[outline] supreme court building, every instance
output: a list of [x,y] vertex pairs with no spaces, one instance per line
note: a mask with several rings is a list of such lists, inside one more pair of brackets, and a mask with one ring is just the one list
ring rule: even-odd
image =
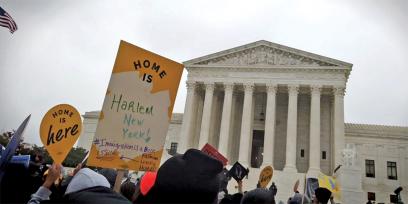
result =
[[[340,183],[344,203],[365,203],[368,196],[374,196],[376,203],[389,203],[394,190],[401,185],[404,189],[402,195],[404,202],[408,204],[408,127],[356,124],[344,123],[344,101],[347,81],[352,69],[352,64],[262,40],[183,62],[188,72],[187,93],[184,114],[174,113],[169,128],[165,146],[168,150],[182,153],[189,148],[201,148],[208,142],[228,158],[231,165],[238,161],[250,169],[249,179],[244,179],[244,188],[248,190],[255,188],[262,167],[270,165],[274,168],[273,180],[278,188],[277,201],[281,200],[286,203],[287,198],[292,195],[293,184],[299,179],[300,183],[299,191],[303,191],[306,177],[315,177],[321,172],[328,175],[335,175]],[[95,130],[99,112],[95,111],[84,114],[84,128],[78,146],[89,148]],[[229,192],[236,192],[234,180],[229,182]],[[340,165],[343,166],[334,174],[334,169]],[[163,160],[169,156],[166,152]]]

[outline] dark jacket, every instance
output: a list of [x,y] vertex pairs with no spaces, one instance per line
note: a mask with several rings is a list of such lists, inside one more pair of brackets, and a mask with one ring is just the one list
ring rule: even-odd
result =
[[64,201],[66,201],[69,203],[85,203],[106,204],[127,204],[131,203],[131,202],[121,195],[115,192],[111,189],[106,187],[101,186],[97,186],[72,193],[64,195]]

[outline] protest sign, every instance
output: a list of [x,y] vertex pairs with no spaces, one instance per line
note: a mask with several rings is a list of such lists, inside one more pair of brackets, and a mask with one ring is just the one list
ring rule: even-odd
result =
[[30,159],[30,155],[16,155],[18,156],[13,156],[10,161],[10,163],[19,164],[25,165],[23,166],[28,169],[29,167]]
[[206,153],[210,156],[222,162],[224,166],[226,166],[228,161],[228,159],[214,148],[214,147],[207,143],[208,144],[205,144],[201,150],[201,151]]
[[328,190],[332,192],[332,196],[337,200],[339,200],[341,199],[341,195],[340,186],[335,177],[331,176],[328,176],[320,172],[318,176],[318,179],[319,187],[327,188]]
[[333,193],[337,193],[338,191],[338,189],[336,183],[336,179],[330,176],[328,176],[322,173],[319,173],[318,178],[319,187],[327,188],[329,190]]
[[248,175],[249,171],[249,169],[243,166],[238,162],[236,162],[231,168],[229,171],[229,175],[230,175],[237,181],[241,181],[244,177]]
[[55,163],[60,164],[62,163],[68,154],[74,144],[75,144],[81,133],[82,125],[81,117],[79,113],[73,106],[66,104],[59,104],[50,109],[44,116],[41,122],[40,127],[40,134],[41,140],[44,146]]
[[91,166],[96,166],[100,167],[146,171],[156,171],[159,165],[163,150],[166,136],[180,80],[183,70],[183,65],[141,48],[124,41],[121,41],[104,101],[97,128],[87,164]]
[[306,179],[305,192],[305,199],[310,201],[312,200],[314,195],[315,195],[315,191],[318,187],[319,189],[319,184],[318,179],[314,178],[308,178]]
[[6,167],[13,155],[14,155],[17,148],[20,143],[23,134],[28,123],[30,119],[31,115],[29,115],[22,123],[18,128],[17,131],[15,131],[11,140],[8,144],[7,146],[2,152],[0,160],[0,184],[2,179],[3,178]]
[[270,166],[266,166],[261,172],[259,177],[259,181],[258,181],[260,185],[261,188],[266,188],[266,187],[271,180],[273,175],[273,168]]

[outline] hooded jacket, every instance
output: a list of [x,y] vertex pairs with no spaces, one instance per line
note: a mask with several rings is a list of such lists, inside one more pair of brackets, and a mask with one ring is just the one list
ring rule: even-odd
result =
[[[86,168],[83,168],[73,177],[71,181],[68,185],[64,196],[62,201],[58,202],[69,203],[94,203],[98,204],[111,203],[130,203],[127,199],[110,189],[110,185],[106,178],[90,169]],[[49,200],[49,196],[52,192],[48,189],[44,187],[40,187],[36,193],[32,195],[31,200],[27,203],[32,204],[36,204],[45,201]]]

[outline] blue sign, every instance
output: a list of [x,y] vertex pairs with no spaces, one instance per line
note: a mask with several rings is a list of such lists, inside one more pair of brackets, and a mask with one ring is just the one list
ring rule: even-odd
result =
[[21,155],[17,156],[13,156],[11,159],[10,163],[21,164],[22,164],[27,168],[29,167],[30,161],[30,155]]
[[22,136],[27,125],[30,119],[31,115],[29,115],[22,123],[14,134],[11,140],[4,151],[2,151],[2,154],[0,160],[0,182],[1,182],[6,166],[10,160],[11,158],[15,153],[15,151],[20,143]]

